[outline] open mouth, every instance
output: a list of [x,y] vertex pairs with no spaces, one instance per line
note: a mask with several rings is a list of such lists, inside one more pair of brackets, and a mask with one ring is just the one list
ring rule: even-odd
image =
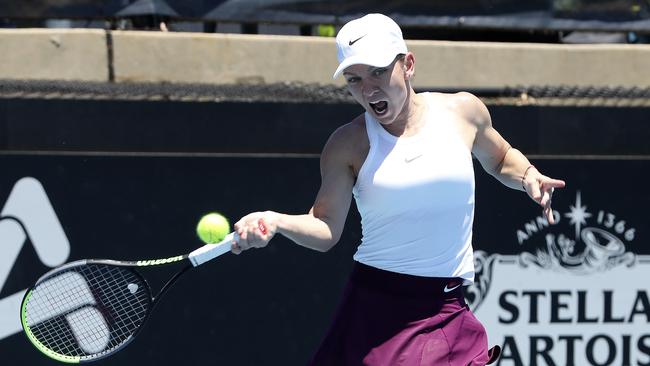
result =
[[387,101],[379,101],[377,102],[370,102],[369,104],[375,113],[375,114],[380,116],[386,113],[388,106]]

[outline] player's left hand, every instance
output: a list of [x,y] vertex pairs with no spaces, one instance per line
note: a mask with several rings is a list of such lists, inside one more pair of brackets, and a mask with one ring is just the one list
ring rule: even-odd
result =
[[523,187],[529,196],[543,208],[543,214],[552,225],[555,221],[552,208],[551,209],[552,196],[555,188],[564,188],[566,183],[562,180],[554,179],[546,176],[539,172],[535,167],[531,167],[522,182]]

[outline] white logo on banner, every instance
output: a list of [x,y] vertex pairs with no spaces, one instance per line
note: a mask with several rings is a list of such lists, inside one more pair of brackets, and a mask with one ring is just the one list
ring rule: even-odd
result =
[[525,223],[514,234],[523,251],[518,255],[489,254],[483,251],[477,251],[475,260],[477,276],[476,283],[468,288],[467,298],[471,308],[487,329],[491,344],[499,344],[504,348],[498,365],[650,365],[650,303],[648,295],[648,279],[650,275],[650,255],[638,255],[627,250],[635,238],[635,228],[628,225],[624,218],[605,210],[588,211],[578,190],[573,206],[565,213],[554,212],[556,223],[551,225],[542,216]]
[[[26,177],[19,180],[14,186],[0,214],[0,250],[2,254],[0,258],[0,292],[3,287],[25,242],[29,238],[40,260],[49,267],[53,267],[63,264],[67,260],[70,250],[69,242],[43,187],[37,179]],[[0,299],[0,340],[18,332],[22,329],[19,315],[21,302],[26,289]]]

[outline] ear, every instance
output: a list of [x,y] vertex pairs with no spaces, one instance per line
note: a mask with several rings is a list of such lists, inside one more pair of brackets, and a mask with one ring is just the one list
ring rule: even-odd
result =
[[403,62],[403,66],[405,74],[406,79],[410,79],[414,76],[415,70],[415,57],[413,53],[409,51],[405,56]]

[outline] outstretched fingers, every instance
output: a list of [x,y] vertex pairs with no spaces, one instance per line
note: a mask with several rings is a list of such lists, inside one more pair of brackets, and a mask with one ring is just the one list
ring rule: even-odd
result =
[[543,209],[543,214],[551,225],[555,222],[552,207],[551,208],[552,198],[555,188],[564,188],[566,184],[564,181],[547,177],[539,173],[537,176],[527,182],[526,190],[532,199],[540,205]]

